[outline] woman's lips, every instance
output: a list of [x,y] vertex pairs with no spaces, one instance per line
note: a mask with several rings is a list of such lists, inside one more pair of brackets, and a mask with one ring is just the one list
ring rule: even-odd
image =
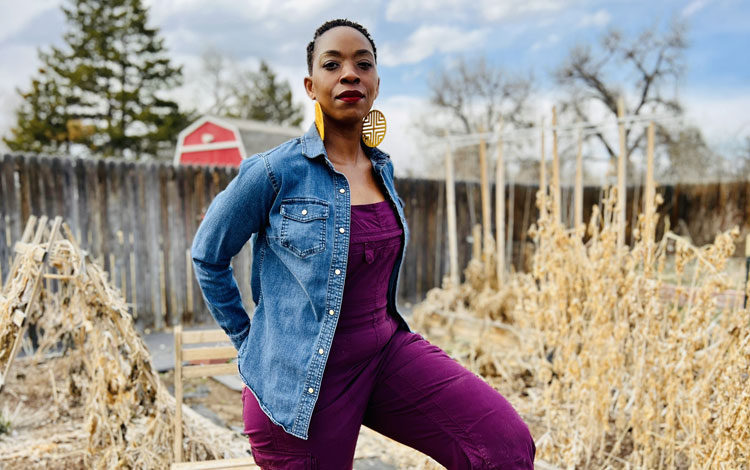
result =
[[350,91],[346,91],[339,94],[336,98],[345,102],[351,103],[352,102],[356,102],[364,98],[364,95],[358,91],[352,90]]

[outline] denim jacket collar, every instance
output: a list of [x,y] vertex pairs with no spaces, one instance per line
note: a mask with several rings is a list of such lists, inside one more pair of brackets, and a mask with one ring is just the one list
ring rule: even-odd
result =
[[[324,144],[320,137],[314,121],[307,132],[301,137],[302,147],[302,154],[311,159],[315,158],[321,155],[328,159]],[[390,156],[376,147],[372,148],[362,145],[366,155],[370,158],[376,169],[378,169],[385,165]]]

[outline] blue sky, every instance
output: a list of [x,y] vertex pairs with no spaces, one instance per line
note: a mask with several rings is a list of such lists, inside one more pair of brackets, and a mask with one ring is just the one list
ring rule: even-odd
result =
[[[418,110],[424,107],[428,92],[427,79],[437,68],[453,62],[459,56],[482,57],[512,73],[534,73],[540,118],[560,94],[549,75],[564,60],[571,45],[595,41],[607,28],[615,26],[630,34],[654,25],[662,27],[675,17],[688,20],[690,46],[686,56],[687,73],[679,85],[679,94],[689,117],[717,148],[732,149],[750,133],[750,2],[737,0],[646,1],[544,0],[511,1],[507,0],[352,0],[344,2],[333,0],[144,0],[151,9],[151,23],[159,27],[174,61],[184,66],[186,85],[170,93],[185,106],[200,106],[205,99],[197,80],[203,48],[210,46],[234,58],[240,64],[253,68],[261,57],[291,83],[297,100],[306,106],[306,125],[312,121],[312,105],[304,94],[302,79],[306,73],[304,49],[317,25],[328,19],[343,16],[361,22],[370,30],[378,46],[381,93],[376,105],[389,117],[389,135],[384,145],[396,159],[413,162],[418,150],[408,129]],[[14,118],[14,110],[19,101],[14,88],[27,88],[38,65],[36,48],[61,43],[65,26],[59,0],[36,0],[28,2],[0,0],[0,133],[5,135]]]

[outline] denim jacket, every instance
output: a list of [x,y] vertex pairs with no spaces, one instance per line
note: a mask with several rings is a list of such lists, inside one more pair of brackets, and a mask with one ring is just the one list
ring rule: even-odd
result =
[[[238,175],[212,201],[192,243],[193,266],[209,311],[237,348],[240,375],[268,417],[287,432],[307,440],[309,426],[340,312],[347,268],[350,222],[350,186],[345,175],[335,170],[327,155],[314,123],[306,134],[241,162]],[[386,196],[396,210],[403,229],[403,248],[394,265],[387,290],[387,309],[408,332],[412,331],[398,311],[396,302],[400,270],[409,236],[402,200],[397,195],[393,180],[393,165],[388,155],[376,148],[365,148],[378,180],[387,191]],[[243,306],[230,261],[252,236],[251,292],[255,306],[251,322]]]

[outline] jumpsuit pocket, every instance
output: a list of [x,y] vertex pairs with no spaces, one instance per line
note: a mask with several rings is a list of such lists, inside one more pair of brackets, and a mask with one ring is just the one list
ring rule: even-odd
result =
[[280,239],[280,244],[299,257],[305,258],[325,250],[327,220],[329,213],[329,202],[314,198],[288,198],[283,200],[280,206],[280,212],[282,216]]
[[289,469],[312,470],[317,470],[318,467],[316,459],[309,453],[290,453],[278,451],[274,451],[260,450],[255,448],[251,448],[252,453],[256,464],[263,470],[285,470]]

